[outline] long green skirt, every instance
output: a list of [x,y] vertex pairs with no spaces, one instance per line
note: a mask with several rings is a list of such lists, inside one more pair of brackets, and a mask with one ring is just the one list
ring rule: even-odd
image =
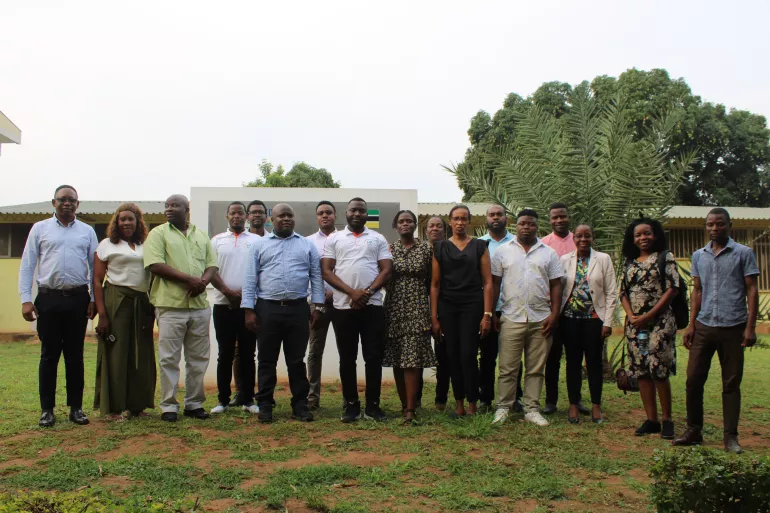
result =
[[100,408],[101,416],[126,411],[137,413],[147,408],[154,408],[154,403],[156,380],[156,364],[153,340],[153,320],[152,310],[147,293],[137,291],[127,287],[116,286],[106,282],[104,288],[104,297],[107,316],[110,322],[110,334],[116,339],[112,341],[98,337],[97,363],[94,404],[94,409]]

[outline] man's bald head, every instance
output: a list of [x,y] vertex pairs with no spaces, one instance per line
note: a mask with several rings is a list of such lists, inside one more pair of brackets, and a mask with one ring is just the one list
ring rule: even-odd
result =
[[273,232],[280,237],[288,237],[293,233],[295,225],[294,212],[293,208],[289,204],[283,203],[275,205],[272,209],[271,217],[274,227]]
[[180,194],[176,194],[168,197],[165,203],[165,214],[167,221],[181,229],[186,228],[187,222],[187,217],[189,210],[189,201],[186,196]]

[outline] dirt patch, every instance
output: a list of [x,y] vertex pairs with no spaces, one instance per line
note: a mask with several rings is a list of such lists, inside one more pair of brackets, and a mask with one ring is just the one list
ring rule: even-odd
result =
[[233,451],[229,450],[207,450],[204,457],[194,462],[195,466],[207,472],[211,471],[215,467],[232,466],[233,456]]
[[297,499],[288,499],[285,504],[285,511],[293,513],[317,513],[317,511],[307,506],[304,501],[301,501]]
[[538,508],[538,504],[537,500],[531,499],[521,500],[515,502],[512,512],[516,513],[529,513],[534,511]]
[[28,459],[12,459],[0,463],[0,473],[5,470],[14,467],[30,467],[34,465],[34,460]]
[[167,454],[176,458],[181,454],[189,452],[190,448],[179,439],[159,434],[148,434],[144,435],[139,435],[123,441],[119,446],[114,449],[95,455],[96,459],[101,460],[114,460],[124,456],[131,457],[140,456],[148,454]]
[[239,484],[239,488],[244,490],[248,490],[255,486],[261,486],[266,484],[268,482],[263,478],[259,477],[255,477],[243,481]]
[[202,511],[213,512],[220,512],[225,511],[236,506],[237,502],[233,499],[216,499],[208,502],[203,506]]
[[397,461],[405,462],[410,460],[415,457],[415,454],[380,454],[372,452],[352,451],[347,451],[343,454],[337,455],[330,457],[323,456],[313,451],[307,451],[298,458],[287,461],[274,464],[274,468],[293,469],[316,465],[347,464],[358,466],[378,466],[388,464]]

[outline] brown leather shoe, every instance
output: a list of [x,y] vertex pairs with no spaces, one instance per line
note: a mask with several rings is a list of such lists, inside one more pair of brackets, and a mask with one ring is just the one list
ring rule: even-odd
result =
[[672,443],[673,446],[687,446],[700,445],[703,441],[703,437],[701,431],[697,429],[689,428],[685,432],[682,437],[675,439]]
[[727,434],[724,438],[724,446],[726,451],[735,454],[742,454],[742,449],[739,443],[738,444],[738,439],[736,435],[731,435]]

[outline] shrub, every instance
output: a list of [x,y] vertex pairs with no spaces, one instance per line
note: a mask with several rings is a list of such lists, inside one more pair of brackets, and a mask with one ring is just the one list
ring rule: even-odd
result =
[[699,447],[664,451],[656,451],[653,457],[654,461],[650,474],[654,481],[651,490],[651,500],[659,513],[695,512],[700,513],[736,513],[765,512],[770,511],[770,457],[758,457],[736,456],[721,451]]

